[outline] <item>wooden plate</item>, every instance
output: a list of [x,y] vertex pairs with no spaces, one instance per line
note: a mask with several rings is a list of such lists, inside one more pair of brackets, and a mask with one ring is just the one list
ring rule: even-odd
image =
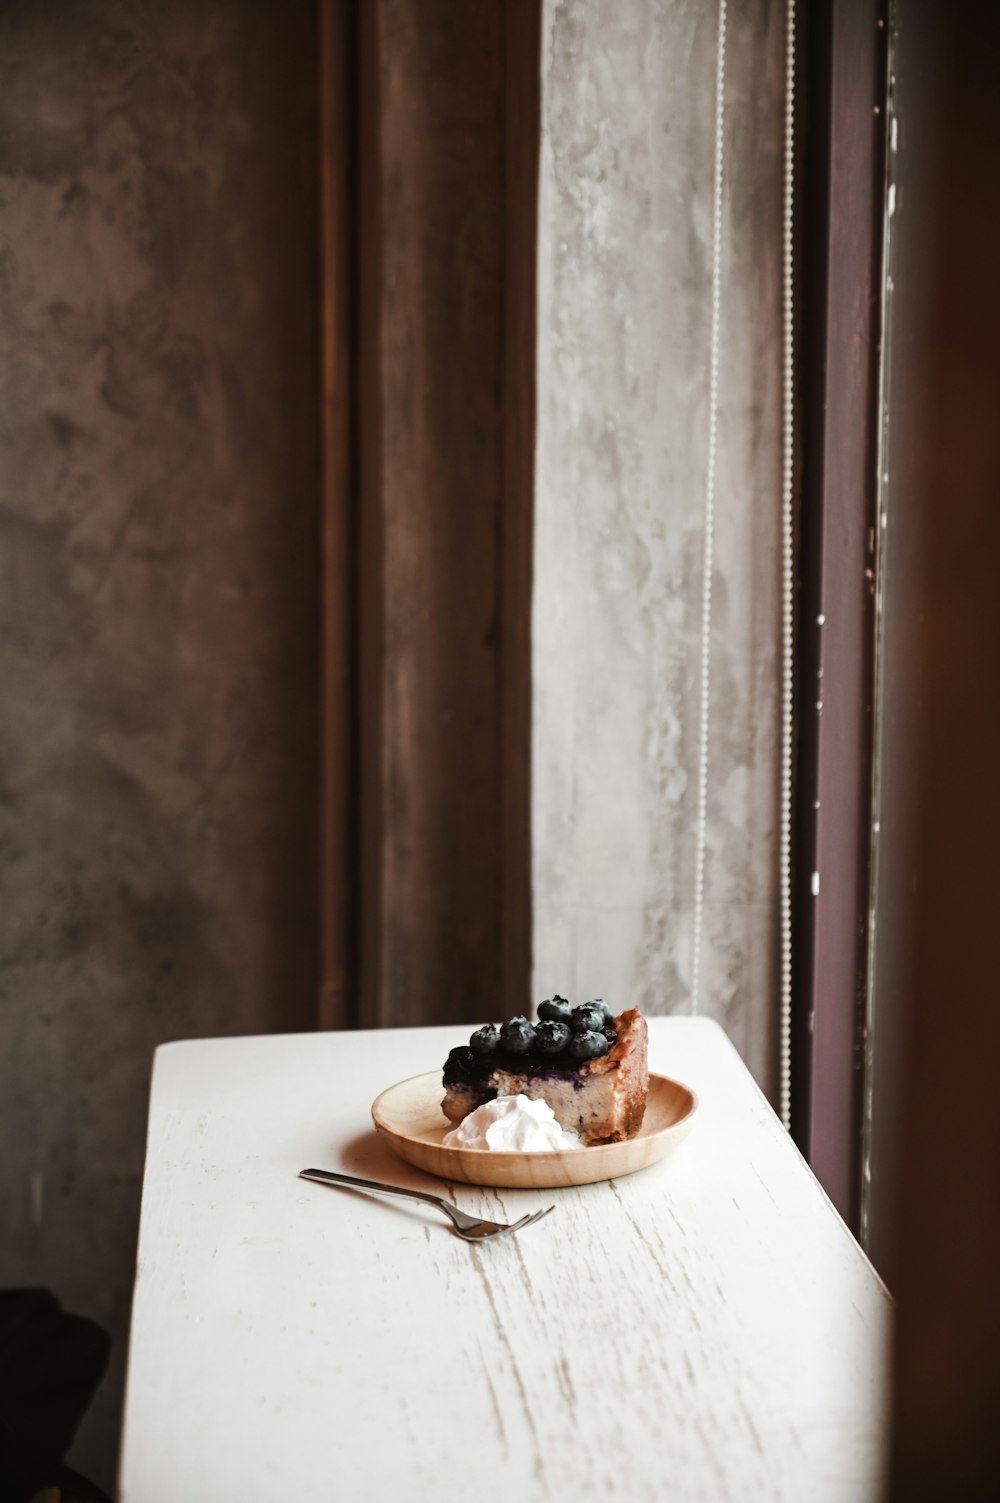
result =
[[689,1088],[667,1077],[650,1074],[648,1099],[642,1127],[634,1138],[618,1143],[550,1152],[497,1152],[443,1146],[441,1139],[452,1125],[441,1110],[442,1087],[440,1070],[405,1080],[383,1091],[371,1106],[376,1129],[399,1156],[416,1167],[447,1180],[514,1188],[553,1187],[587,1184],[628,1175],[664,1158],[690,1131],[699,1101]]

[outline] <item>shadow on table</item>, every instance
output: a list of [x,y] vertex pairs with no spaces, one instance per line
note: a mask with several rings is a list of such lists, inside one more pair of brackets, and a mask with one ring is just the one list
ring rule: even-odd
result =
[[376,1131],[373,1129],[360,1134],[340,1145],[336,1155],[344,1172],[409,1188],[429,1188],[438,1183],[433,1177],[409,1165],[388,1148]]
[[[330,1162],[320,1166],[338,1168],[347,1174],[405,1188],[419,1189],[445,1195],[451,1194],[449,1185],[409,1165],[389,1149],[373,1128],[343,1143],[330,1154]],[[335,1193],[357,1194],[380,1208],[386,1215],[428,1225],[439,1225],[440,1218],[431,1207],[376,1196],[362,1190],[354,1192],[348,1187],[331,1187]]]

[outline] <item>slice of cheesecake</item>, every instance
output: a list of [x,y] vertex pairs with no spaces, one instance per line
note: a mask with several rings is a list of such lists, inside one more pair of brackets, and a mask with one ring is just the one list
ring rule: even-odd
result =
[[561,1126],[578,1134],[586,1146],[615,1142],[634,1136],[643,1120],[648,1090],[647,1024],[637,1008],[631,1008],[608,1020],[604,1033],[609,1048],[598,1057],[576,1059],[566,1048],[556,1054],[543,1052],[529,1039],[516,1056],[500,1045],[489,1055],[476,1054],[470,1047],[453,1050],[445,1066],[443,1111],[455,1123],[488,1100],[520,1094],[547,1102]]

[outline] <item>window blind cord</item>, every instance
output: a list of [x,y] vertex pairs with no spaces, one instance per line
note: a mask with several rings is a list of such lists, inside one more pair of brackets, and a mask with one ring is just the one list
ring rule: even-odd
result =
[[700,1011],[702,935],[703,931],[709,759],[709,733],[713,552],[714,548],[714,514],[717,450],[721,289],[724,120],[725,97],[726,0],[719,0],[716,88],[709,362],[709,398],[704,523],[697,797],[696,838],[691,985],[691,1014],[696,1017]]
[[784,143],[783,266],[783,445],[782,478],[782,680],[779,881],[780,907],[780,1020],[779,1103],[781,1119],[787,1129],[791,1124],[792,922],[791,857],[792,832],[793,753],[794,556],[793,551],[794,416],[793,203],[794,184],[795,0],[786,0],[786,70]]
[[[782,1122],[789,1129],[791,1109],[791,983],[792,973],[791,820],[792,816],[794,559],[793,554],[794,407],[793,206],[794,176],[795,0],[787,0],[782,253],[783,269],[782,467],[781,523],[782,543],[780,793],[779,859],[780,957],[779,1065],[779,1108]],[[709,755],[712,586],[718,415],[725,95],[726,0],[719,0],[717,48],[708,429],[704,525],[695,877],[691,985],[691,1015],[700,1013]]]

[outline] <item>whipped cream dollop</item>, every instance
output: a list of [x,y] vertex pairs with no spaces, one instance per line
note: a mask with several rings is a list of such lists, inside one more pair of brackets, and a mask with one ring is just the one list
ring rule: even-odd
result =
[[457,1127],[446,1133],[442,1141],[445,1146],[471,1149],[516,1152],[535,1152],[582,1148],[583,1144],[577,1134],[563,1128],[557,1121],[549,1104],[543,1100],[532,1100],[521,1093],[489,1101],[467,1115]]

